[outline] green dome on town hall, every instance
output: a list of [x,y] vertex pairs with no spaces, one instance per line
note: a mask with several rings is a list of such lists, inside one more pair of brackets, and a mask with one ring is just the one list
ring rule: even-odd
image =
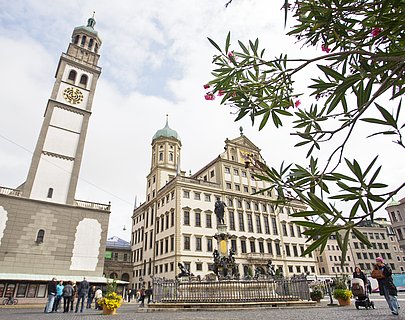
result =
[[156,139],[161,137],[168,138],[174,138],[180,141],[180,138],[177,132],[169,127],[168,123],[168,119],[167,117],[165,127],[161,129],[156,132],[152,139],[152,141]]

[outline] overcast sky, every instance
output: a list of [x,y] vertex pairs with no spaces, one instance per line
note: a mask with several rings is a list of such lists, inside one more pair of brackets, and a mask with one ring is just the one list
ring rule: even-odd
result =
[[[219,101],[205,101],[203,85],[211,79],[212,56],[217,53],[207,40],[208,36],[222,45],[229,30],[232,34],[233,49],[238,39],[245,41],[259,37],[269,59],[283,52],[294,58],[321,54],[320,48],[303,48],[290,37],[285,36],[284,13],[280,9],[285,0],[234,0],[228,8],[224,8],[225,0],[192,1],[188,0],[86,1],[70,0],[12,1],[0,0],[0,67],[1,73],[0,102],[0,186],[15,188],[25,181],[32,155],[43,119],[46,104],[53,86],[56,67],[61,53],[66,52],[74,27],[86,24],[94,10],[97,30],[103,42],[100,50],[102,73],[97,86],[84,153],[76,199],[112,204],[109,232],[129,241],[131,218],[135,197],[142,203],[145,199],[146,176],[150,170],[151,142],[154,133],[163,127],[168,113],[170,127],[178,132],[182,140],[181,169],[193,173],[204,166],[222,152],[225,138],[233,139],[239,136],[239,127],[243,126],[243,133],[258,146],[269,165],[278,166],[283,162],[303,161],[307,149],[292,148],[296,142],[285,128],[277,130],[269,126],[260,132],[247,119],[236,123],[229,107],[219,107]],[[383,165],[382,180],[393,187],[402,182],[405,176],[403,151],[387,139],[376,138],[368,142],[360,131],[350,148],[359,160],[367,163],[379,153],[379,164]],[[309,70],[296,78],[298,89],[308,83]],[[303,109],[313,102],[308,96],[301,99]],[[396,199],[404,197],[404,191]]]

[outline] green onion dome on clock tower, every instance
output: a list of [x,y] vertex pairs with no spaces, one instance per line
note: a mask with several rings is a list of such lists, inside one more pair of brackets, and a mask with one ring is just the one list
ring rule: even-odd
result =
[[165,127],[157,131],[153,137],[152,140],[153,141],[161,137],[166,138],[173,138],[177,140],[181,141],[180,137],[177,132],[169,127],[168,122],[168,116],[166,119],[166,123]]

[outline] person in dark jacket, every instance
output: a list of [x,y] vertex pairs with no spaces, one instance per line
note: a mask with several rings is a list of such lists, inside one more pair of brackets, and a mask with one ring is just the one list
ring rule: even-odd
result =
[[88,291],[87,300],[87,304],[86,308],[89,309],[91,309],[92,302],[94,298],[95,291],[96,289],[94,285],[92,286],[90,286]]
[[364,289],[367,290],[368,283],[367,278],[363,271],[359,268],[361,267],[355,267],[355,271],[353,273],[353,279],[356,278],[363,280]]
[[78,299],[77,299],[75,312],[77,313],[78,312],[80,301],[81,303],[81,307],[80,312],[83,312],[84,306],[84,301],[88,294],[89,288],[89,284],[85,277],[84,276],[83,281],[81,281],[77,289],[77,295]]
[[383,272],[384,278],[380,279],[377,279],[378,282],[380,295],[384,296],[393,315],[398,315],[398,308],[399,306],[397,298],[397,289],[393,281],[391,268],[385,264],[383,258],[377,256],[376,261],[375,268],[377,268]]
[[44,312],[46,313],[50,313],[53,311],[53,307],[57,292],[57,280],[55,277],[48,283],[47,287],[48,291],[48,298],[46,306]]
[[72,282],[70,281],[64,286],[62,296],[63,294],[64,307],[64,311],[62,312],[66,313],[69,312],[69,308],[71,303],[74,292],[74,290],[72,286]]

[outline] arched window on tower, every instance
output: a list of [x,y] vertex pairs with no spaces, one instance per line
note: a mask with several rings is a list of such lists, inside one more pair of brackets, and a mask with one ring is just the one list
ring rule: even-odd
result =
[[74,39],[74,44],[76,44],[76,46],[79,42],[79,40],[80,36],[78,35],[76,35]]
[[49,188],[48,191],[47,198],[52,198],[54,189],[53,188]]
[[98,51],[98,45],[96,42],[95,47],[95,53],[99,52]]
[[84,35],[83,34],[81,42],[81,46],[84,46],[86,42],[86,36]]
[[77,72],[75,70],[71,70],[69,73],[68,78],[68,82],[72,83],[73,84],[75,83]]
[[160,152],[159,155],[159,161],[163,161],[163,152]]
[[170,152],[169,155],[169,161],[173,161],[174,155],[173,157],[173,152]]
[[80,80],[80,84],[82,87],[86,87],[87,86],[88,76],[84,74],[82,75],[81,76]]
[[37,234],[36,241],[34,241],[38,244],[43,243],[44,239],[45,231],[42,229],[40,229]]
[[91,39],[89,40],[88,49],[91,50],[92,49],[94,41],[95,40]]

